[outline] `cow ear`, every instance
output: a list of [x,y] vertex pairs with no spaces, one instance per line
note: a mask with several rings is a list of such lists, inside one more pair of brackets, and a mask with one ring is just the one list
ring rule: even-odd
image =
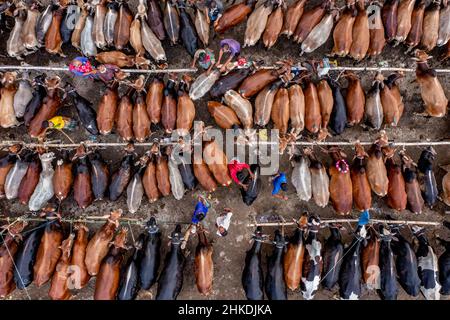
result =
[[340,151],[340,155],[344,158],[346,158],[347,157],[346,153],[341,150]]

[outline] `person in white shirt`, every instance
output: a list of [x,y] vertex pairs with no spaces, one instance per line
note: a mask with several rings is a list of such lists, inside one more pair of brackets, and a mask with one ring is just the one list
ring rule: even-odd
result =
[[228,229],[230,225],[231,222],[231,218],[233,214],[230,208],[225,208],[223,213],[216,219],[217,235],[223,237],[225,237],[228,233]]

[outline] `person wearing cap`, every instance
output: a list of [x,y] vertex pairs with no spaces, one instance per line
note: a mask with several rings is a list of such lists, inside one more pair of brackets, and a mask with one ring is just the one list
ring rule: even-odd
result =
[[224,237],[228,234],[228,230],[231,222],[231,218],[233,214],[230,208],[225,208],[223,213],[216,219],[216,224],[217,230],[216,234],[219,236]]
[[247,185],[243,183],[247,175],[245,173],[245,169],[253,179],[254,175],[253,173],[252,173],[249,165],[245,163],[239,161],[238,159],[234,158],[228,164],[228,169],[230,173],[231,177],[234,181],[237,184],[246,190],[247,189]]
[[281,192],[279,191],[287,192],[287,180],[286,176],[284,172],[280,172],[271,178],[271,179],[273,187],[272,194],[272,196],[280,199],[287,200],[288,200],[288,197],[284,195],[278,194]]

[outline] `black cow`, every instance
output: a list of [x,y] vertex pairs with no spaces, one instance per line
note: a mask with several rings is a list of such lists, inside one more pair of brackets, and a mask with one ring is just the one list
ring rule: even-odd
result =
[[433,249],[429,244],[427,237],[426,237],[424,229],[416,226],[413,226],[412,228],[415,235],[419,241],[419,246],[416,253],[418,261],[418,273],[421,280],[421,289],[422,293],[427,300],[440,300],[440,292],[441,286],[438,280],[438,263],[436,255],[433,250]]

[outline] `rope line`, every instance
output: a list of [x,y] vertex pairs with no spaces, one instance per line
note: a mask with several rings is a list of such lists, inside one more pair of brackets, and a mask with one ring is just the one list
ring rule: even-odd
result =
[[[47,223],[42,224],[34,228],[27,230],[21,232],[20,235],[23,236],[24,236],[32,232],[41,228],[43,228],[57,220],[53,220],[51,221],[47,221]],[[17,219],[17,221],[21,220],[26,221],[32,221],[30,220],[26,220],[26,218],[19,218],[21,219]],[[1,220],[7,220],[3,218],[1,218],[0,219]],[[0,242],[0,245],[4,243],[2,242],[4,241]],[[46,220],[45,218],[44,220]]]
[[[193,73],[198,70],[195,68],[176,68],[172,69],[152,69],[148,70],[136,69],[120,69],[124,72],[129,73],[147,74],[170,73]],[[13,65],[3,65],[5,66],[0,66],[0,70],[24,70],[28,71],[32,70],[49,71],[57,71],[70,72],[69,67],[59,67],[39,66],[23,65],[25,66]]]
[[[347,70],[352,71],[366,71],[385,72],[389,71],[406,72],[412,73],[416,71],[416,68],[393,67],[361,67],[339,66],[330,66],[329,71],[343,71]],[[138,69],[121,69],[122,71],[127,73],[146,74],[171,73],[194,73],[199,70],[196,68],[175,68],[171,69],[152,69],[148,70]],[[22,70],[57,71],[70,72],[68,67],[31,66],[25,65],[26,66],[12,65],[3,65],[5,66],[0,66],[0,70]],[[450,69],[434,69],[437,73],[441,73],[445,74],[450,73]],[[308,71],[308,68],[301,66],[293,66],[292,69]],[[277,66],[263,66],[259,69],[277,69]]]
[[[28,148],[62,148],[73,149],[78,148],[80,144],[84,144],[88,147],[125,147],[130,144],[126,142],[95,142],[83,141],[79,143],[57,143],[53,142],[49,143],[25,143],[22,141],[4,141],[0,143],[0,148],[13,146],[19,144],[23,147]],[[291,144],[299,146],[354,146],[357,141],[335,141],[337,142],[329,141],[297,141]],[[419,146],[443,146],[450,145],[450,140],[446,140],[444,141],[431,141],[409,142],[396,142],[394,141],[388,143],[393,146],[412,146],[410,147]],[[279,145],[278,141],[269,142],[267,141],[260,141],[253,143],[248,143],[248,145]],[[154,142],[143,142],[141,143],[137,142],[133,144],[136,147],[149,147],[153,146]],[[373,141],[358,141],[360,145],[369,146],[373,144]],[[178,145],[178,142],[161,142],[158,144],[164,146],[169,145]]]
[[[370,219],[370,223],[374,224],[375,223],[395,224],[414,225],[424,225],[435,226],[439,226],[442,224],[439,222],[422,221],[404,220],[394,220],[374,219]],[[268,227],[289,226],[293,226],[298,224],[295,222],[265,222],[263,223],[251,223],[247,224],[247,227],[256,227],[261,226]],[[359,222],[359,219],[321,219],[321,223],[342,223],[349,222],[347,223],[353,222],[351,223]]]
[[[328,71],[363,71],[384,72],[391,71],[411,73],[416,73],[416,68],[392,67],[361,67],[339,66],[330,66]],[[310,70],[308,68],[301,66],[293,66],[292,69],[306,71]],[[438,73],[450,73],[450,69],[433,69]],[[259,69],[276,69],[279,67],[273,66],[264,66]]]
[[[45,218],[24,217],[20,218],[22,221],[35,222],[46,222],[51,223],[55,221],[58,221],[70,223],[74,223],[81,222],[79,223],[97,224],[101,224],[108,220],[109,214],[107,217],[103,216],[91,216],[83,218],[77,218],[73,219],[67,218],[56,219],[49,221]],[[117,219],[120,224],[124,225],[133,224],[131,225],[145,226],[146,224],[144,219],[124,218]],[[176,225],[177,224],[190,224],[190,222],[164,221],[158,220],[158,224]],[[12,217],[0,217],[0,221],[9,221]],[[25,233],[31,232],[39,228],[48,225],[46,224],[42,225],[44,226],[40,226],[34,229],[28,230]]]

